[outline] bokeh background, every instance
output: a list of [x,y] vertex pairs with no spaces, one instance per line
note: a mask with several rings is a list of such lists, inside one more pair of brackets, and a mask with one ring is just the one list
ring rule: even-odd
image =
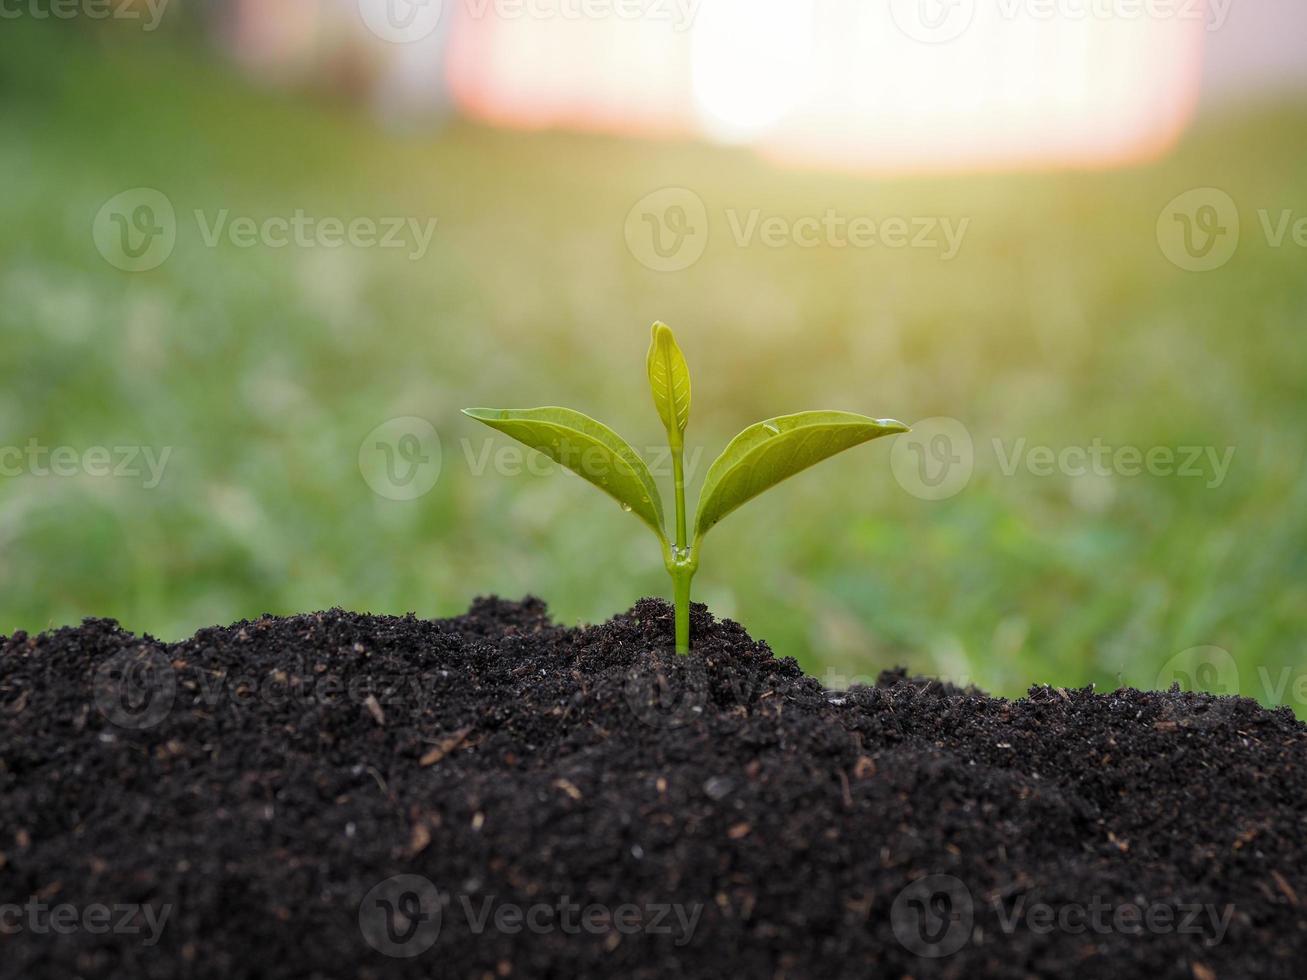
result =
[[[21,0],[0,17],[0,632],[36,631],[99,615],[170,640],[210,624],[331,607],[433,616],[457,613],[477,594],[541,595],[560,622],[600,621],[670,587],[651,537],[614,504],[568,474],[515,472],[506,442],[457,414],[462,405],[570,405],[606,421],[642,450],[661,441],[643,375],[650,322],[670,322],[690,360],[696,386],[688,449],[697,479],[733,432],[761,418],[811,408],[841,408],[922,425],[832,460],[739,510],[707,539],[695,596],[835,686],[897,664],[1015,695],[1034,682],[1197,686],[1244,693],[1307,714],[1307,406],[1307,8],[1293,0],[1136,5],[998,2],[651,1],[631,6],[448,0],[436,10],[405,0],[58,4]],[[403,218],[402,248],[337,242],[323,222]],[[1141,473],[1126,454],[1084,473],[1075,452],[1097,446],[1155,454]],[[265,221],[312,218],[320,236],[278,246]],[[875,242],[847,240],[852,220],[875,222]]]

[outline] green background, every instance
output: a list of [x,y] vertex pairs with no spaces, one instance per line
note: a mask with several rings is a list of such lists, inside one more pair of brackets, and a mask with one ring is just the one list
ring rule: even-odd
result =
[[[965,490],[944,501],[919,500],[894,479],[889,438],[845,454],[739,510],[708,538],[695,596],[832,684],[864,679],[895,663],[1013,695],[1036,683],[1152,686],[1176,653],[1203,644],[1230,651],[1244,692],[1269,701],[1266,682],[1307,672],[1307,480],[1304,476],[1304,381],[1307,377],[1307,249],[1267,246],[1257,209],[1307,209],[1307,110],[1275,105],[1206,117],[1163,162],[1111,172],[883,179],[780,171],[739,149],[449,127],[388,131],[360,108],[319,96],[257,89],[187,38],[29,22],[7,21],[0,36],[0,327],[5,381],[0,393],[0,445],[174,447],[162,485],[146,490],[139,479],[0,477],[0,632],[47,629],[96,614],[171,640],[213,623],[330,607],[432,616],[458,613],[475,594],[541,595],[561,622],[599,621],[669,587],[653,538],[617,506],[571,476],[475,475],[465,458],[494,436],[457,413],[462,405],[569,405],[607,422],[639,447],[658,444],[661,431],[643,379],[649,323],[670,322],[689,358],[696,388],[687,452],[702,451],[697,478],[735,430],[764,417],[819,407],[916,420],[940,415],[962,420],[975,442],[975,470]],[[952,262],[924,249],[737,246],[724,214],[754,209],[795,218],[825,213],[969,218],[964,246]],[[413,262],[404,250],[205,247],[191,212],[239,215],[406,216],[440,221],[429,253]],[[1235,446],[1229,477],[1212,489],[1204,478],[1004,475],[992,441],[1005,446]],[[1240,203],[1244,242],[1227,266],[1207,273],[1185,273],[1164,258],[1153,229],[1166,202],[1192,187],[1218,186]],[[705,256],[686,271],[658,274],[635,261],[624,240],[625,217],[640,197],[665,186],[690,187],[708,205],[711,233]],[[127,274],[100,258],[89,229],[105,200],[140,185],[160,189],[176,206],[180,228],[174,254],[155,271]],[[400,503],[372,493],[357,464],[363,437],[388,418],[428,418],[445,447],[440,481],[420,500]],[[1279,699],[1304,713],[1289,687]]]

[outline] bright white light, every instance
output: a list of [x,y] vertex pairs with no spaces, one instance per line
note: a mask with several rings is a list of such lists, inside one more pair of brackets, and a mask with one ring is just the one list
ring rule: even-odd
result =
[[[756,141],[769,156],[798,163],[864,170],[942,170],[1116,163],[1152,154],[1170,144],[1191,115],[1196,98],[1204,29],[1202,21],[1180,17],[1112,16],[1110,5],[1088,5],[1088,9],[1110,12],[1099,16],[1043,15],[1049,5],[1015,1],[1009,4],[932,1],[937,7],[873,4],[855,0],[821,0],[812,64],[821,68],[804,78],[804,100]],[[1062,0],[1072,12],[1086,7],[1081,0]],[[919,23],[906,22],[908,9],[923,14]]]
[[[502,125],[593,129],[647,136],[696,132],[714,139],[749,143],[771,158],[805,166],[891,172],[1112,165],[1153,156],[1172,144],[1194,113],[1206,31],[1202,5],[1092,3],[1085,0],[649,0],[640,18],[621,17],[622,0],[591,0],[592,14],[582,19],[472,16],[466,4],[456,3],[448,76],[458,106],[474,117]],[[688,13],[672,22],[654,13],[683,7]]]
[[716,138],[735,141],[752,138],[777,124],[804,97],[812,53],[812,20],[815,0],[703,0],[692,33],[692,80],[695,104],[705,130]]

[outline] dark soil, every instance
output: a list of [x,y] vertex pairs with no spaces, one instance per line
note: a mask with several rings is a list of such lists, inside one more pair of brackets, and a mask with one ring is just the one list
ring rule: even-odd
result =
[[736,626],[694,609],[694,655],[673,656],[671,608],[651,599],[602,626],[567,630],[551,624],[542,603],[479,600],[466,616],[440,622],[332,612],[208,629],[177,645],[134,636],[105,619],[33,637],[19,633],[0,646],[0,977],[876,977],[1293,978],[1307,977],[1307,729],[1286,710],[1269,711],[1248,700],[1185,694],[1035,688],[1015,702],[886,673],[877,686],[833,695]]

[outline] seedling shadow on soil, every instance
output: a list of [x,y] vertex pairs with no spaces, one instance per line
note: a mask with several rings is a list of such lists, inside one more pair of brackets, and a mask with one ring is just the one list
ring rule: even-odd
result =
[[692,607],[693,653],[675,656],[673,607],[649,598],[603,625],[567,629],[550,622],[542,602],[486,599],[449,621],[331,612],[244,622],[167,645],[100,619],[33,637],[19,633],[0,644],[0,902],[4,976],[529,977],[909,976],[1299,977],[1307,950],[1306,727],[1287,712],[1242,699],[1164,692],[1034,689],[1015,702],[887,672],[876,685],[832,693],[736,625]]

